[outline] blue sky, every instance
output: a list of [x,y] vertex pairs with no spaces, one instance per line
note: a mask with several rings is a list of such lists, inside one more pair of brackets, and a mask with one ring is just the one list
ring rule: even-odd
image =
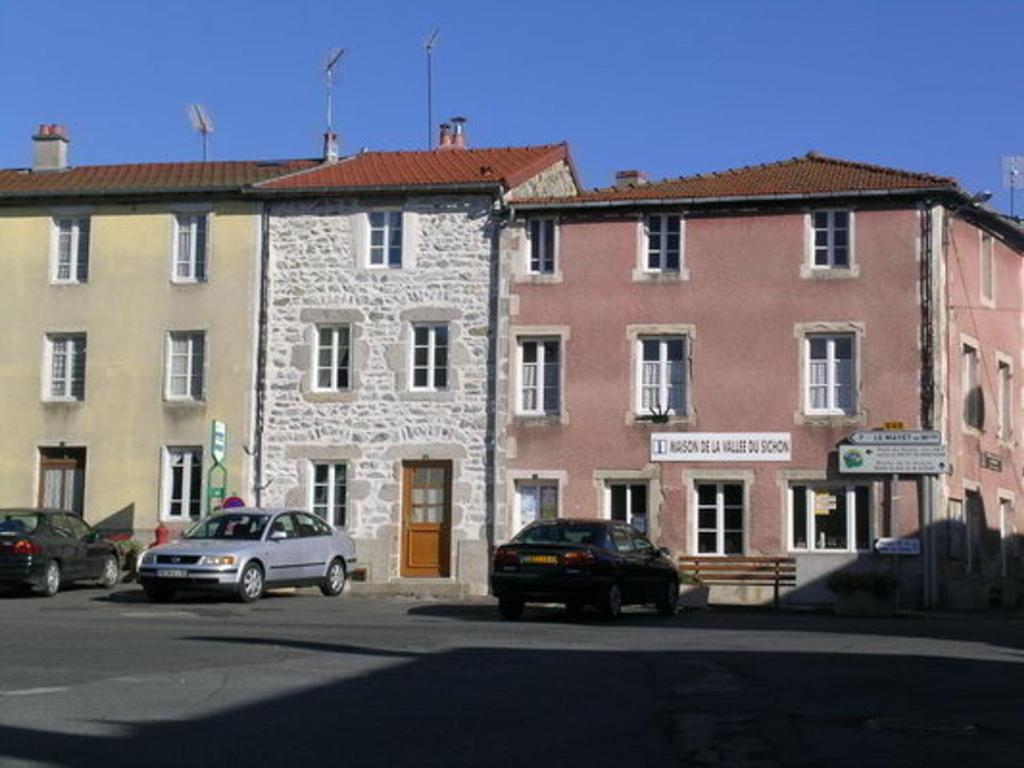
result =
[[563,0],[367,2],[312,0],[95,0],[91,2],[0,0],[0,168],[31,163],[30,135],[41,122],[65,123],[70,133],[72,163],[85,164],[199,159],[201,149],[184,113],[187,102],[201,101],[213,115],[212,159],[314,157],[320,150],[324,108],[319,63],[333,45],[351,49],[336,87],[336,118],[343,150],[424,148],[427,130],[423,41],[436,25],[442,30],[434,61],[434,123],[457,113],[468,116],[467,136],[474,147],[568,141],[586,186],[606,186],[617,169],[638,168],[655,177],[668,177],[781,159],[816,149],[824,154],[956,176],[971,192],[985,187],[997,193],[993,203],[1007,210],[1008,197],[1001,187],[1000,156],[1024,153],[1024,102],[1019,91],[1024,2],[901,2],[763,1],[567,2]]

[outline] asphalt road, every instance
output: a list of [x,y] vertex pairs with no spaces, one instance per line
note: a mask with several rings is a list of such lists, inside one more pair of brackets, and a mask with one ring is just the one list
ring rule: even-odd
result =
[[1024,767],[1024,615],[902,617],[871,620],[841,619],[826,615],[717,610],[660,618],[650,612],[631,611],[612,624],[592,618],[572,623],[560,610],[537,608],[516,623],[501,622],[491,600],[455,604],[348,596],[332,600],[309,593],[273,595],[251,607],[203,596],[158,606],[146,603],[137,587],[126,585],[111,593],[86,587],[64,591],[52,600],[0,594],[0,766],[301,766],[728,766],[732,768],[787,766],[1007,766]]

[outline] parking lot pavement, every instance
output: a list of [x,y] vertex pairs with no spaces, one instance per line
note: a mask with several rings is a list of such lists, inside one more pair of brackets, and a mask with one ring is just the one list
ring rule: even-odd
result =
[[304,591],[273,595],[250,606],[201,595],[159,605],[146,603],[137,587],[126,585],[110,593],[88,588],[70,589],[49,600],[0,594],[3,623],[3,661],[0,679],[0,766],[119,766],[129,754],[133,762],[148,765],[297,765],[304,762],[374,766],[565,765],[722,766],[1015,766],[1024,765],[1024,618],[1018,614],[971,617],[936,615],[864,620],[819,615],[714,609],[667,618],[635,609],[611,624],[589,617],[574,623],[560,609],[529,609],[522,622],[502,622],[488,598],[451,603],[404,599],[324,598]]

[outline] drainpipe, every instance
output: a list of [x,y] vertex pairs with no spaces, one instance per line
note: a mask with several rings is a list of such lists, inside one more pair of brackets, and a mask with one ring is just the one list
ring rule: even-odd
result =
[[261,214],[261,250],[260,254],[258,323],[255,382],[255,409],[252,460],[253,460],[253,494],[255,506],[262,506],[263,474],[263,459],[262,452],[265,415],[265,397],[266,377],[268,301],[269,281],[270,231],[269,225],[271,202],[263,202]]

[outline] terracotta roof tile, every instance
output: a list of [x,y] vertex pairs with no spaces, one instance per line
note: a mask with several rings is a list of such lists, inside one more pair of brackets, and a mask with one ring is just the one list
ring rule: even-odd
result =
[[237,189],[260,181],[319,165],[316,160],[286,160],[282,161],[225,161],[110,165],[73,167],[60,171],[0,170],[0,197],[45,196],[155,192],[212,191]]
[[[952,178],[913,172],[828,157],[811,152],[804,156],[767,164],[757,165],[621,188],[612,187],[584,192],[573,198],[573,202],[600,201],[638,201],[659,199],[744,198],[784,195],[805,195],[932,188],[941,189],[958,188],[957,181]],[[519,203],[536,203],[549,201],[536,199]]]
[[259,184],[259,189],[288,190],[338,188],[397,187],[491,183],[499,183],[508,188],[518,185],[554,162],[568,159],[568,150],[565,144],[519,147],[388,152],[370,151],[342,158],[338,162]]

